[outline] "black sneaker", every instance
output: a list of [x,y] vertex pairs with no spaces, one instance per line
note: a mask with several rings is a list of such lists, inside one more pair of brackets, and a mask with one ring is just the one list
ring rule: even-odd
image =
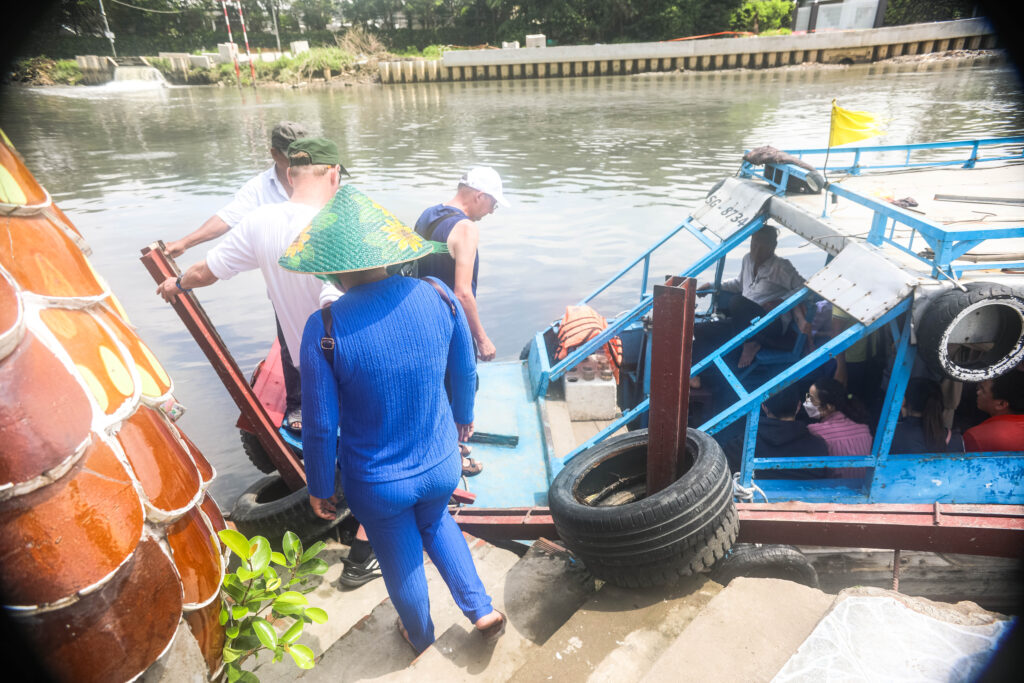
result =
[[340,583],[348,587],[358,587],[380,576],[379,564],[375,555],[372,553],[362,562],[349,561],[347,558],[343,560],[345,567],[339,579]]

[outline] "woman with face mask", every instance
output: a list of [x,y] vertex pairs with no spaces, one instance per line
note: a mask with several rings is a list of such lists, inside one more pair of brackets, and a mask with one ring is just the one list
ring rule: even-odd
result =
[[863,411],[848,399],[845,388],[836,380],[829,378],[820,378],[810,388],[803,405],[807,415],[819,421],[808,425],[808,431],[824,440],[827,446],[829,456],[857,456],[870,454],[872,446],[872,435],[866,423],[867,418]]

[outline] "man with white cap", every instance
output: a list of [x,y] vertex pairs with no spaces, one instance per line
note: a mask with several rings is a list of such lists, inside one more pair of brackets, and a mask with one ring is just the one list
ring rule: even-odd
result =
[[[508,207],[509,203],[503,195],[501,177],[492,167],[473,166],[459,180],[456,193],[448,202],[430,207],[421,214],[415,226],[415,231],[428,240],[446,243],[449,254],[433,254],[420,260],[418,271],[420,277],[435,276],[451,288],[463,307],[476,348],[477,359],[484,361],[493,360],[496,354],[495,346],[488,337],[480,319],[476,298],[479,258],[478,252],[479,234],[476,222],[495,211],[498,205]],[[480,472],[481,466],[472,459],[464,457],[464,474],[471,476]],[[469,448],[462,446],[462,456],[468,456]]]

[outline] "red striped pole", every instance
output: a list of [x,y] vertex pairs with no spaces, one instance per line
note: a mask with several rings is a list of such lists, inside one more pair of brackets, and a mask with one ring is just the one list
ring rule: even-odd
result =
[[[227,7],[226,0],[221,0],[229,39],[229,45],[233,45],[233,39]],[[240,71],[237,59],[234,50],[231,48],[232,59],[236,75],[236,81],[240,88],[241,85],[240,78]]]
[[249,60],[250,69],[253,87],[256,87],[256,76],[247,36],[247,32],[242,11],[242,8],[240,0],[237,3],[237,7],[240,21],[243,33],[244,42],[247,56]]

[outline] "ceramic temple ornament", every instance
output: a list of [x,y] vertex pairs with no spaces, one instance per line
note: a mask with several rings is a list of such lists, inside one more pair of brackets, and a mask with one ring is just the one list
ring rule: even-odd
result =
[[215,535],[227,525],[207,490],[216,472],[190,440],[166,416],[167,405],[174,408],[171,379],[134,330],[113,293],[88,262],[88,249],[79,233],[33,177],[5,135],[0,134],[0,558],[0,590],[6,611],[59,681],[129,681],[159,662],[166,669],[169,659],[192,662],[208,678],[220,674],[224,633],[218,619],[226,556]]

